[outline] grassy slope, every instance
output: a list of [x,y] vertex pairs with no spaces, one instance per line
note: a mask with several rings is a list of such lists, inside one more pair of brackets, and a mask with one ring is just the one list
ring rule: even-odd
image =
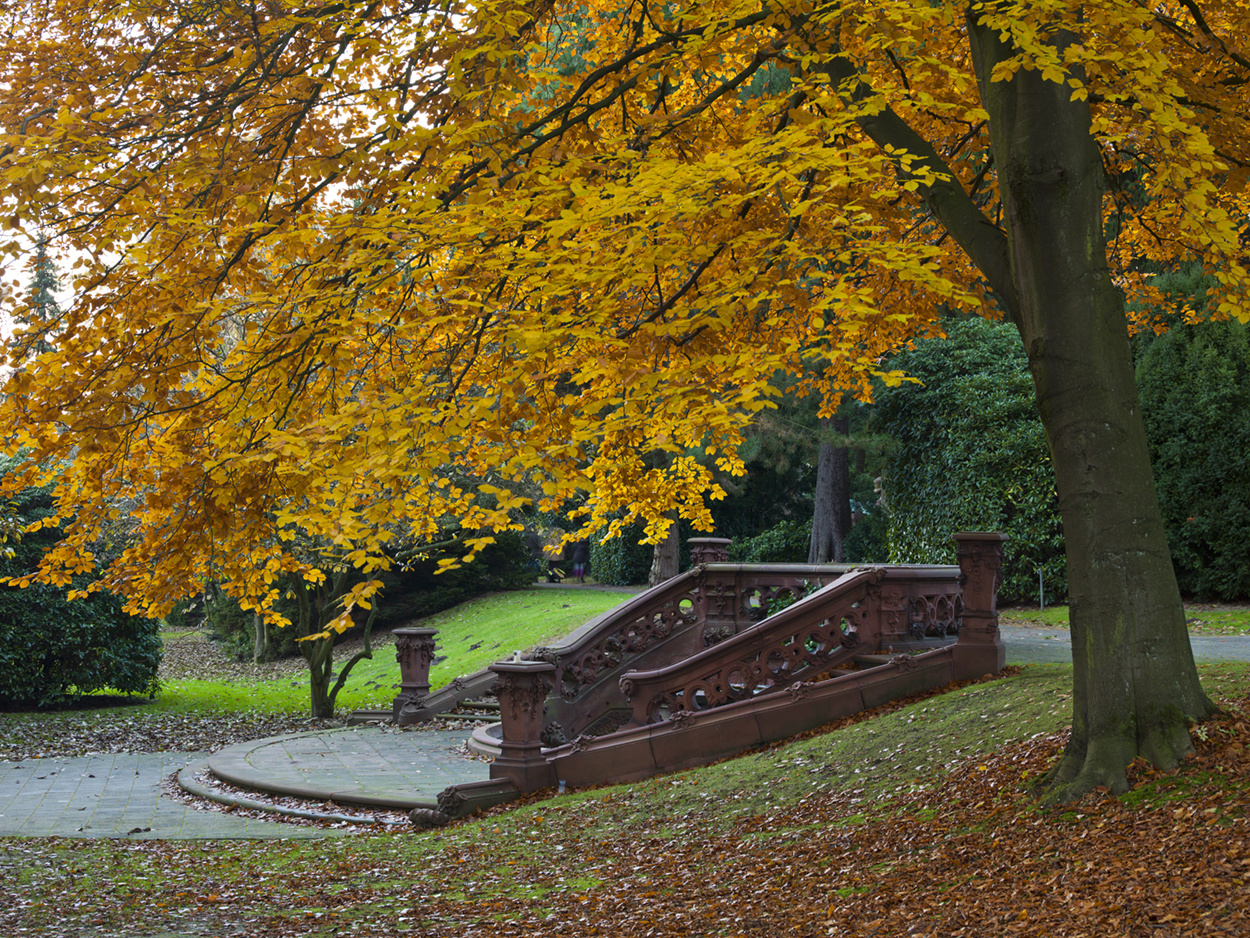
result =
[[[1091,849],[1081,817],[1130,812],[1115,824],[1153,825],[1193,836],[1188,800],[1211,786],[1228,785],[1229,812],[1197,811],[1218,843],[1245,835],[1246,776],[1218,779],[1208,772],[1145,777],[1135,797],[1111,805],[1037,814],[1019,794],[1041,769],[1026,740],[1040,741],[1051,758],[1069,710],[1070,667],[1045,666],[922,699],[866,719],[710,766],[641,782],[538,799],[439,831],[364,835],[321,843],[164,844],[10,841],[0,872],[22,886],[22,923],[36,933],[75,935],[71,923],[98,922],[115,933],[187,920],[232,925],[231,934],[330,935],[596,934],[647,934],[648,916],[656,915],[657,934],[857,934],[840,929],[794,932],[763,924],[790,907],[810,918],[817,907],[853,917],[856,900],[875,897],[877,878],[913,863],[936,880],[935,891],[915,900],[919,922],[949,902],[944,890],[969,882],[966,874],[925,863],[924,853],[974,841],[992,858],[996,837],[1044,837],[1048,852]],[[1228,664],[1201,668],[1209,691],[1222,700],[1250,693],[1250,666]],[[1000,904],[1034,885],[1001,869],[991,885]],[[1000,934],[1064,934],[1053,930],[1005,929]],[[846,838],[866,841],[867,848],[835,847]],[[735,893],[734,876],[756,884]],[[1057,908],[1048,900],[1027,914]],[[697,911],[707,922],[682,919]],[[808,891],[789,893],[792,880]],[[1108,881],[1113,897],[1124,887]],[[951,815],[962,795],[967,805]]]
[[[435,688],[462,674],[471,673],[513,652],[562,636],[594,616],[626,600],[631,591],[548,589],[538,587],[481,597],[422,620],[419,625],[438,629],[437,654],[446,659],[432,668],[431,683]],[[180,711],[248,710],[264,712],[298,712],[308,708],[307,672],[252,682],[212,680],[178,680],[166,682],[157,702],[157,709]],[[399,681],[399,671],[392,647],[385,646],[375,647],[373,658],[357,662],[336,702],[336,710],[344,712],[356,709],[389,708]],[[347,656],[342,649],[336,649],[336,662],[343,663]]]

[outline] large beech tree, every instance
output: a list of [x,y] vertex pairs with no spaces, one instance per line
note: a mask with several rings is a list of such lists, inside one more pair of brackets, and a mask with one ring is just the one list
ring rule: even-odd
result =
[[[138,520],[131,540],[98,581],[154,615],[209,575],[266,615],[281,574],[316,574],[285,545],[316,537],[365,572],[385,564],[385,548],[402,528],[433,534],[450,517],[487,537],[536,489],[545,508],[583,494],[588,526],[645,519],[657,540],[676,516],[706,526],[712,464],[735,472],[742,429],[788,374],[831,416],[841,393],[864,395],[884,353],[935,327],[941,307],[1010,316],[1024,339],[1057,473],[1068,546],[1076,686],[1072,742],[1052,781],[1056,798],[1125,784],[1123,766],[1138,754],[1166,768],[1189,749],[1186,721],[1206,716],[1157,510],[1130,370],[1124,299],[1150,296],[1149,272],[1179,258],[1201,261],[1218,282],[1209,308],[1246,318],[1246,279],[1237,232],[1245,214],[1248,10],[1234,0],[950,3],[721,0],[657,4],[643,0],[216,0],[200,3],[16,0],[6,6],[0,74],[0,184],[13,254],[42,233],[72,261],[73,304],[52,324],[23,309],[31,330],[57,328],[57,344],[12,372],[0,412],[17,447],[57,485],[67,537],[42,568],[53,583],[94,565],[90,550],[124,497]],[[369,582],[346,600],[367,603]]]

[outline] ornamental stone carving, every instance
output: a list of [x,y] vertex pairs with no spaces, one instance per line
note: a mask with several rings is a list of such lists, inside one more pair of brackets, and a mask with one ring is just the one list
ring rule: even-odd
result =
[[736,595],[736,591],[732,585],[719,579],[704,588],[704,593],[706,597],[709,609],[709,614],[716,616],[727,616],[733,608]]
[[559,652],[549,646],[538,646],[529,656],[530,660],[543,661],[558,666],[560,657]]
[[411,630],[395,630],[396,640],[396,660],[404,667],[413,670],[428,670],[434,658],[436,645],[435,640],[435,629],[413,629]]
[[442,811],[428,808],[416,808],[409,812],[409,820],[414,826],[425,829],[431,829],[447,825],[450,821],[450,816]]
[[568,741],[567,735],[564,729],[560,723],[553,721],[545,726],[540,736],[543,745],[550,749],[562,745]]
[[541,714],[543,705],[553,686],[552,682],[544,676],[520,676],[504,672],[492,687],[502,703],[506,700],[512,717],[517,720],[523,720]]
[[705,630],[703,638],[705,647],[710,647],[732,637],[736,632],[732,624],[710,627]]
[[449,817],[456,816],[467,802],[467,798],[454,786],[449,786],[437,795],[437,801],[440,811]]
[[799,681],[792,684],[785,689],[792,701],[797,701],[807,698],[810,694],[812,686],[811,684]]
[[687,541],[690,551],[691,564],[695,566],[711,563],[729,563],[729,546],[733,542],[729,539],[708,537],[706,538],[691,538]]
[[669,720],[673,725],[679,728],[684,728],[693,724],[696,716],[694,712],[687,710],[678,710],[670,715]]

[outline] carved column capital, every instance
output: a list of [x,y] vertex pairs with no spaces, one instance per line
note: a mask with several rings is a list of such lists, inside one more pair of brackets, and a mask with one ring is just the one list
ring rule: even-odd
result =
[[729,547],[732,541],[725,538],[705,537],[707,538],[690,538],[687,542],[690,549],[691,564],[697,566],[709,563],[729,563]]

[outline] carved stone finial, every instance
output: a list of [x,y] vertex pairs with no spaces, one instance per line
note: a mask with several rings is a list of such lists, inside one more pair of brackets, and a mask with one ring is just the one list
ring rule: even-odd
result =
[[687,543],[690,549],[691,565],[698,566],[710,563],[727,563],[729,559],[729,546],[733,542],[729,539],[709,537],[705,538],[690,538]]
[[438,794],[437,799],[440,812],[450,818],[457,815],[467,802],[467,798],[454,786],[449,786]]
[[562,725],[558,722],[553,722],[544,727],[540,735],[540,739],[545,747],[552,748],[562,745],[568,741],[567,735]]

